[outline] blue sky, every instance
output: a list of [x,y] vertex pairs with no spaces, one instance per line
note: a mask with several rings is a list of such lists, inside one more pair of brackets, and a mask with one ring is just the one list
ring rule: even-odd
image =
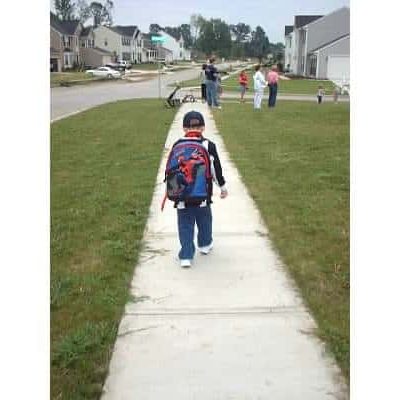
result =
[[264,28],[271,42],[283,41],[284,25],[289,25],[293,23],[293,15],[298,14],[325,14],[343,6],[349,6],[349,0],[228,0],[224,1],[208,0],[172,0],[150,0],[146,1],[140,0],[114,0],[115,9],[114,14],[114,20],[116,24],[137,24],[141,30],[147,31],[150,23],[157,23],[162,26],[174,26],[189,22],[191,14],[195,13],[207,18],[221,18],[230,24],[241,22],[251,25],[252,29],[259,25]]
[[220,18],[231,24],[242,22],[249,24],[254,29],[258,24],[265,30],[271,42],[283,41],[284,26],[292,24],[294,15],[309,14],[323,15],[343,6],[349,6],[350,0],[228,0],[224,1],[208,0],[145,0],[114,0],[114,23],[122,25],[138,25],[142,31],[147,32],[150,23],[157,23],[162,26],[176,26],[190,21],[190,15],[195,13],[207,18]]

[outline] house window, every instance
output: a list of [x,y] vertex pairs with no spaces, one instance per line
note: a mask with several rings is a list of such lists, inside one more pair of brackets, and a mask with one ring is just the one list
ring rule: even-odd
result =
[[86,47],[86,41],[82,40],[81,43],[81,47],[84,48]]
[[131,39],[130,39],[126,37],[122,37],[121,42],[122,40],[122,45],[126,46],[130,46],[131,44]]
[[70,55],[66,54],[64,56],[64,65],[66,66],[70,66],[69,60],[69,56]]
[[107,46],[108,44],[107,39],[105,39],[104,42],[104,46]]

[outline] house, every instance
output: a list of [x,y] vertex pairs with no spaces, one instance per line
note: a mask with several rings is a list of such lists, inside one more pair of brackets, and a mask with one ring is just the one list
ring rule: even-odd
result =
[[53,72],[59,72],[68,69],[70,69],[77,65],[81,64],[80,47],[79,39],[83,26],[78,20],[62,21],[54,14],[50,11],[50,70]]
[[93,26],[82,28],[80,39],[80,50],[81,60],[84,65],[94,67],[105,65],[111,63],[115,61],[115,55],[111,52],[100,48],[95,45],[95,36]]
[[285,66],[292,73],[299,75],[321,79],[330,79],[338,82],[349,81],[350,76],[349,72],[350,38],[350,9],[347,7],[343,7],[325,16],[296,16],[294,26],[285,26]]
[[289,25],[285,26],[285,69],[292,73],[298,74],[299,57],[298,56],[299,51],[298,49],[300,42],[300,31],[303,26],[316,20],[322,17],[321,15],[298,15],[294,17],[294,25]]
[[143,33],[142,36],[143,41],[142,54],[142,61],[145,62],[149,62],[151,63],[156,61],[158,56],[157,55],[157,46],[152,42],[151,37],[154,35],[150,33],[149,34]]
[[191,54],[190,50],[186,49],[184,43],[182,36],[180,36],[179,40],[170,35],[164,31],[160,30],[158,34],[166,38],[166,41],[161,45],[166,49],[170,50],[172,53],[172,61],[179,60],[191,60]]
[[118,26],[98,26],[94,28],[95,42],[97,47],[113,54],[117,60],[124,60],[133,63],[141,63],[142,61],[143,38],[141,33],[137,26]]

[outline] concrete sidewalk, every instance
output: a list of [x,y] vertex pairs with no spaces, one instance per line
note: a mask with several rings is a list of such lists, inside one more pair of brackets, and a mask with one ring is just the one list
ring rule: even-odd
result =
[[[128,304],[121,322],[102,399],[107,400],[254,400],[304,400],[347,399],[347,390],[338,368],[312,333],[315,325],[270,243],[267,230],[235,167],[230,161],[221,137],[217,132],[211,113],[204,104],[183,104],[177,114],[166,141],[166,149],[159,171],[149,219],[145,234],[145,245],[132,282],[132,293],[138,301]],[[176,211],[169,201],[161,214],[160,205],[164,192],[163,175],[168,148],[182,135],[182,120],[184,113],[192,109],[202,112],[206,120],[206,135],[217,144],[229,192],[228,198],[223,200],[214,195],[214,250],[207,256],[196,254],[192,268],[180,269],[177,258],[178,244],[176,222]]]

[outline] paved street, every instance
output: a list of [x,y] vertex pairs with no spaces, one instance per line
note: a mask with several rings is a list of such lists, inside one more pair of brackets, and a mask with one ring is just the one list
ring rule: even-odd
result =
[[[52,121],[75,112],[77,112],[102,104],[119,100],[137,98],[158,98],[158,78],[156,75],[153,79],[141,82],[131,82],[121,81],[100,83],[96,83],[88,85],[80,85],[68,87],[56,87],[51,89],[51,119]],[[172,89],[166,86],[170,83],[196,78],[199,74],[199,67],[194,69],[179,71],[166,75],[161,75],[162,98],[168,96]]]

